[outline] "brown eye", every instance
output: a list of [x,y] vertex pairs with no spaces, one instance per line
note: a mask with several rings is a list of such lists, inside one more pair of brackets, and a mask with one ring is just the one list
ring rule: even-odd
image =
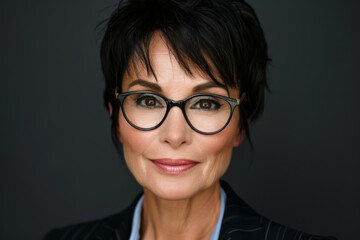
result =
[[162,108],[167,105],[166,104],[161,98],[155,95],[149,94],[145,94],[147,95],[141,95],[136,97],[135,102],[136,106],[143,108],[151,109],[158,108]]
[[155,106],[156,105],[156,101],[152,98],[149,98],[145,99],[145,105],[149,107]]
[[199,102],[200,108],[203,109],[211,109],[212,105],[212,102],[208,100],[201,100],[203,101]]
[[222,105],[221,102],[222,100],[216,97],[210,96],[202,96],[200,97],[196,97],[192,98],[191,102],[189,102],[190,106],[189,105],[190,109],[202,111],[216,111],[220,109]]

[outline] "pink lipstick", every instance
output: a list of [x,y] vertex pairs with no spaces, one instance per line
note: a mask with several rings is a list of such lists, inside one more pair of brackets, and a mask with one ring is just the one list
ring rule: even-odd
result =
[[199,163],[191,160],[183,159],[151,159],[151,160],[155,165],[157,167],[161,170],[167,174],[174,175],[178,175],[183,173],[189,170]]

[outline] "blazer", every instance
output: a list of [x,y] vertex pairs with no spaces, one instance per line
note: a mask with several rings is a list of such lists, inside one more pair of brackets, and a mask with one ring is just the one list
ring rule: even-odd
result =
[[[336,238],[311,235],[282,225],[272,221],[260,215],[255,211],[240,198],[236,194],[227,183],[221,180],[221,185],[227,195],[225,210],[219,237],[219,240],[336,240]],[[139,195],[129,207],[119,213],[102,219],[78,224],[50,231],[42,240],[128,240],[130,236],[133,214],[137,202],[141,195]]]

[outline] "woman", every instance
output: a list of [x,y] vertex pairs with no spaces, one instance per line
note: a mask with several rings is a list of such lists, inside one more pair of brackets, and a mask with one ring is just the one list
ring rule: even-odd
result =
[[249,124],[258,117],[263,108],[266,83],[266,69],[268,61],[267,46],[262,29],[252,8],[245,1],[235,0],[160,1],[140,0],[122,1],[110,18],[101,48],[101,59],[106,82],[104,100],[112,119],[112,130],[114,141],[121,144],[127,166],[144,190],[131,206],[120,213],[103,219],[54,230],[47,235],[45,239],[319,239],[332,239],[307,234],[281,225],[259,215],[238,197],[225,182],[219,180],[229,166],[233,147],[239,146],[246,136],[250,142]]

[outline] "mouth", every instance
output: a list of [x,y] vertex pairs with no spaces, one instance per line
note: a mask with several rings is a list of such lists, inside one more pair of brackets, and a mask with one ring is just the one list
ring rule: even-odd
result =
[[150,159],[153,164],[159,169],[163,172],[170,175],[179,175],[191,169],[199,163],[197,162],[186,159]]

